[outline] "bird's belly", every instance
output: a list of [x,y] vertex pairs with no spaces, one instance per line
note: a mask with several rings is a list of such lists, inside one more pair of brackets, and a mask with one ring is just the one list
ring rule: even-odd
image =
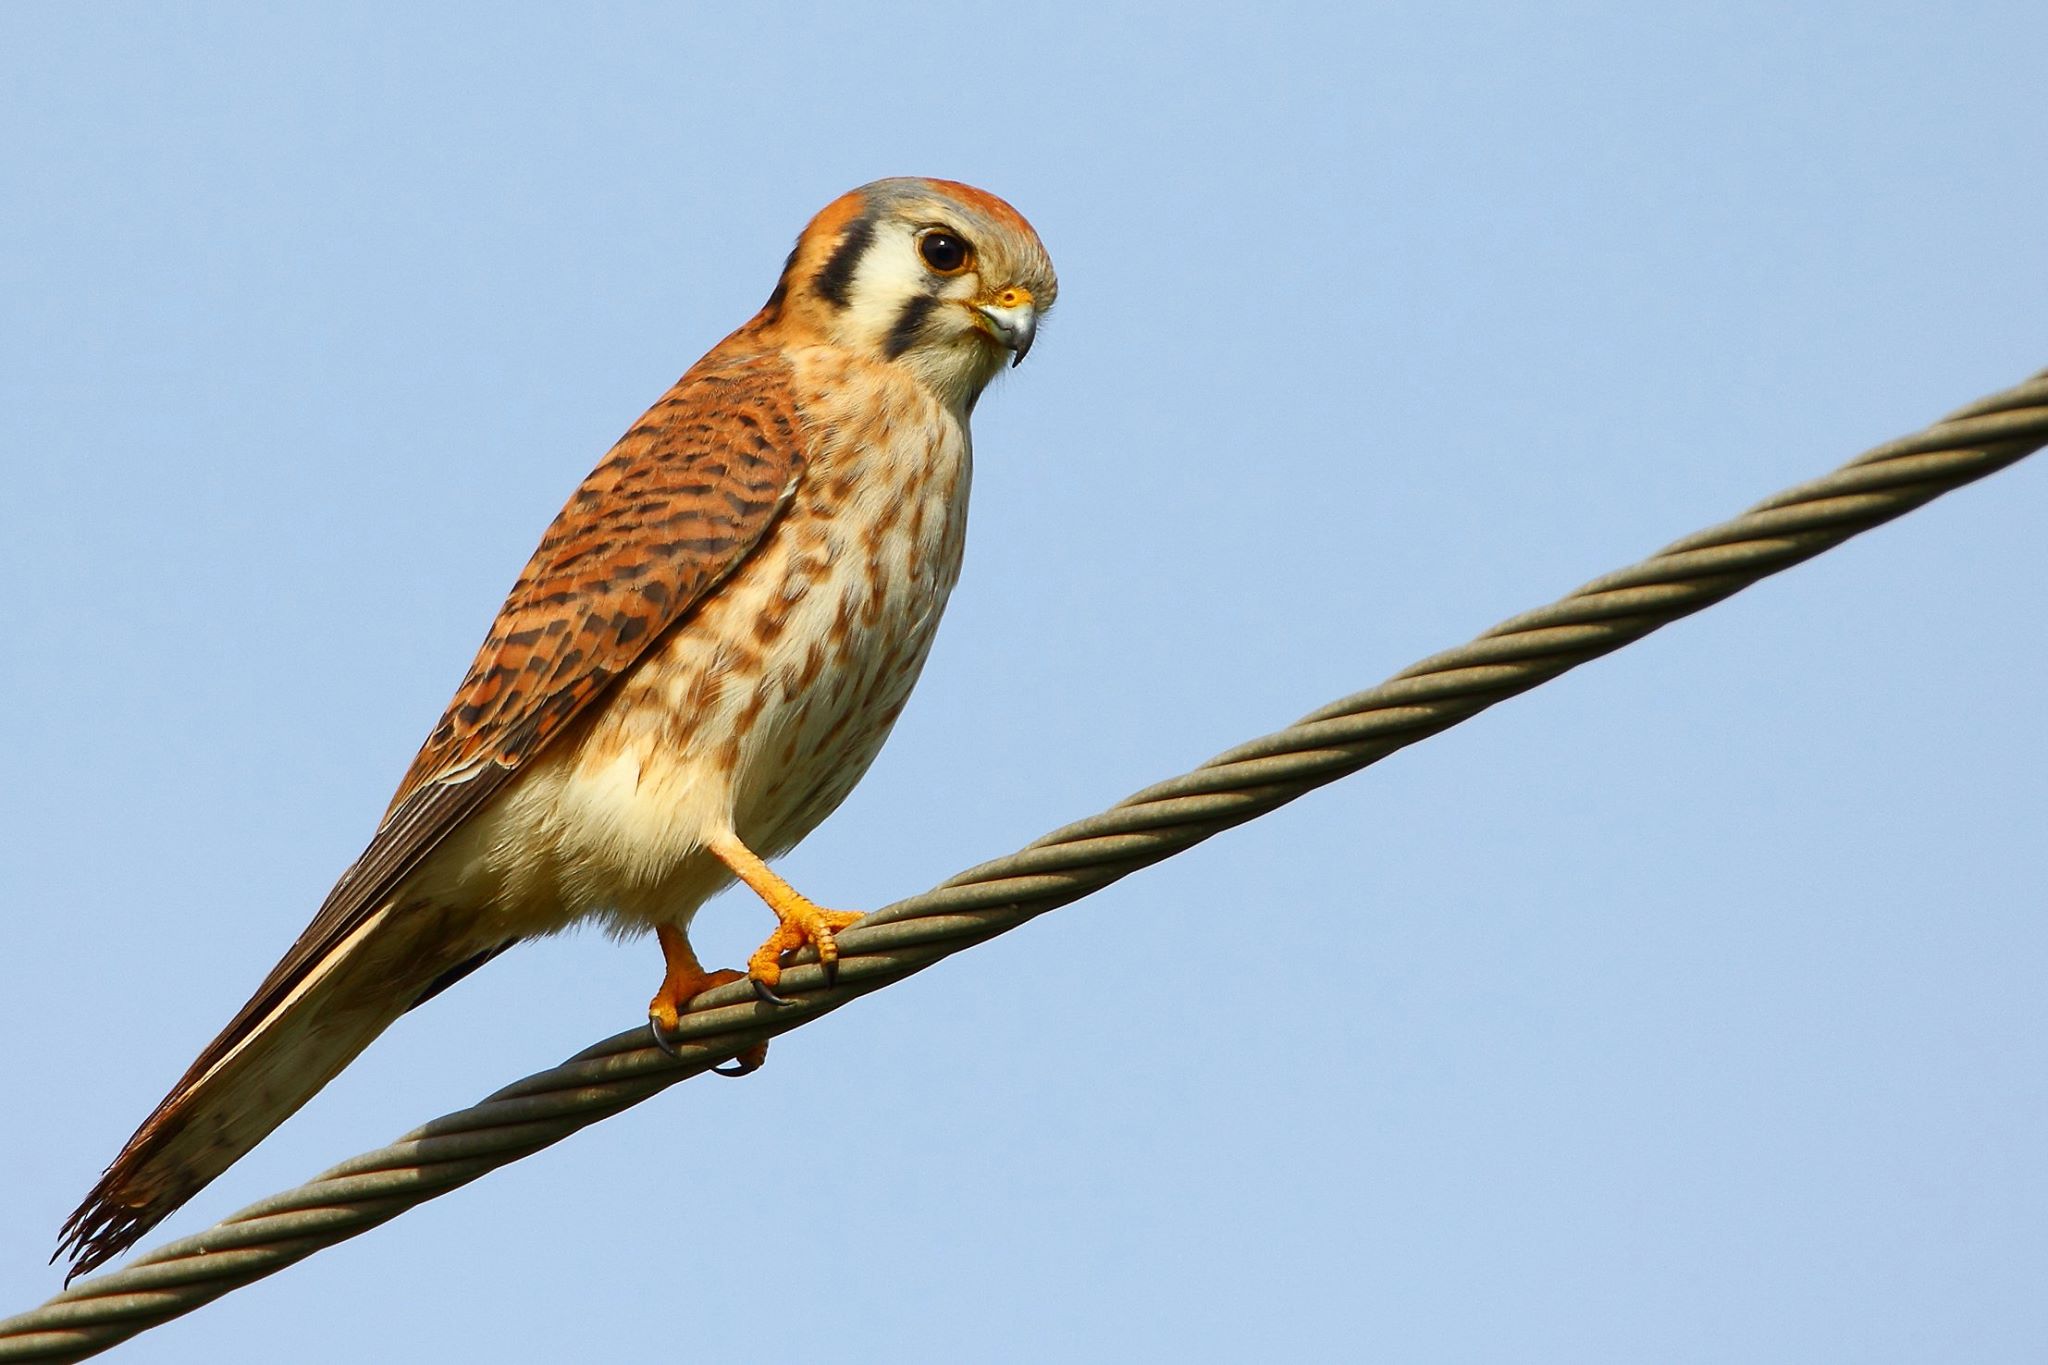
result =
[[626,675],[577,738],[537,764],[502,801],[489,882],[504,916],[522,933],[546,932],[587,916],[599,916],[619,931],[682,920],[731,878],[705,848],[709,837],[728,829],[764,857],[797,843],[844,799],[878,753],[924,663],[945,601],[958,575],[964,532],[966,460],[964,440],[940,470],[879,485],[871,478],[854,499],[822,507],[829,486],[793,506],[767,545]]
[[907,592],[875,596],[857,592],[842,599],[857,617],[865,602],[873,622],[840,631],[845,614],[820,623],[772,653],[748,702],[739,709],[744,734],[733,780],[732,821],[741,840],[766,857],[792,847],[840,804],[873,762],[909,695],[928,653],[948,586],[912,584]]

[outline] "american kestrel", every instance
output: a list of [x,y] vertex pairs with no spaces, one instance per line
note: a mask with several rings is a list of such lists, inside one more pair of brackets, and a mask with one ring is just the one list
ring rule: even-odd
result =
[[698,906],[737,877],[769,904],[779,926],[747,963],[757,993],[775,1002],[782,953],[811,944],[831,970],[835,932],[858,917],[818,908],[767,866],[839,805],[875,757],[919,673],[961,564],[970,476],[969,413],[1005,360],[1021,363],[1056,292],[1055,272],[1033,228],[1005,201],[961,183],[909,178],[877,181],[833,201],[806,226],[764,308],[696,364],[622,438],[568,501],[512,589],[461,687],[413,763],[369,845],[249,1001],[138,1129],[64,1228],[61,1247],[82,1274],[124,1250],[296,1111],[394,1020],[516,942],[593,919],[621,935],[655,930],[667,965],[648,1015],[658,1041],[693,994],[742,975],[703,969],[687,933]]

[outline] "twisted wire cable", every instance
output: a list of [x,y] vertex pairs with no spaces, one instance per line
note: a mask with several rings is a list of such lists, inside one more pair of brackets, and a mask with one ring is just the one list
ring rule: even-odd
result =
[[1377,687],[1350,696],[1001,858],[964,871],[938,887],[880,909],[841,934],[838,983],[828,986],[811,953],[782,977],[787,1006],[760,1004],[742,982],[694,998],[680,1022],[674,1058],[655,1047],[645,1026],[631,1029],[291,1189],[251,1205],[204,1232],[169,1243],[122,1269],[86,1278],[37,1309],[0,1322],[0,1363],[84,1359],[536,1151],[792,1028],[1346,775],[2019,459],[2048,443],[2048,370],[2025,383],[1978,401],[1919,433],[1873,449],[1824,478],[1801,484],[1541,608],[1511,618],[1464,645],[1426,659]]

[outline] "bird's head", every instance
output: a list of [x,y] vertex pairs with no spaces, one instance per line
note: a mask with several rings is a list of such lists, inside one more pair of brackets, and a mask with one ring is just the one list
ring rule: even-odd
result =
[[990,194],[957,182],[917,178],[880,180],[844,195],[821,211],[801,234],[762,320],[910,368],[948,402],[966,410],[1005,363],[1021,363],[1058,291],[1053,267],[1034,229],[1009,204]]

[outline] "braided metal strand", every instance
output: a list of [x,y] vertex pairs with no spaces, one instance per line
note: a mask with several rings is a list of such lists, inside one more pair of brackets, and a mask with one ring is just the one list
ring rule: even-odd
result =
[[361,1232],[724,1061],[754,1042],[774,1036],[1332,781],[2006,465],[2048,443],[2048,371],[2026,383],[1971,405],[1923,432],[1874,449],[1829,475],[1772,497],[1739,517],[1686,538],[1636,565],[1600,578],[1548,606],[1511,618],[1466,645],[1426,659],[1375,688],[1340,700],[1273,734],[1237,746],[1191,772],[1145,789],[1109,810],[1057,830],[1014,854],[970,869],[930,891],[882,908],[841,934],[839,982],[828,988],[813,956],[784,974],[785,1008],[763,1006],[737,983],[696,998],[681,1021],[675,1060],[651,1046],[645,1027],[631,1029],[293,1189],[252,1205],[204,1232],[165,1245],[126,1268],[85,1279],[39,1308],[0,1322],[0,1362],[80,1360]]

